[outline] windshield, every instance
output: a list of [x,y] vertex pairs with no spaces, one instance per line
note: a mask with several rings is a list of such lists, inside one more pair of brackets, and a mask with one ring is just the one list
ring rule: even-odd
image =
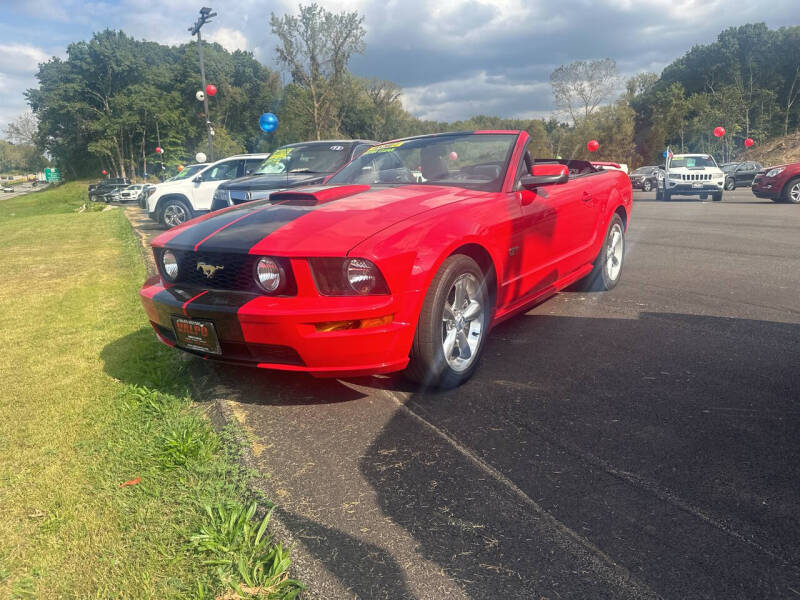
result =
[[732,172],[736,170],[736,169],[739,165],[739,163],[733,163],[735,164],[730,164],[722,165],[721,168],[724,172]]
[[279,148],[272,153],[259,167],[253,174],[306,173],[330,173],[334,172],[347,162],[349,154],[348,148],[341,144],[333,143],[329,144],[321,144],[299,145]]
[[196,164],[185,167],[183,170],[174,176],[167,179],[164,181],[175,181],[187,178],[195,174],[200,170],[208,165],[208,163],[199,163],[201,164]]
[[632,174],[641,175],[649,174],[650,172],[654,170],[654,167],[640,167],[632,172]]
[[481,134],[465,133],[422,137],[394,142],[372,147],[329,180],[333,184],[415,184],[446,185],[491,191],[500,191],[509,159],[517,138],[517,134]]
[[700,155],[696,156],[686,156],[680,157],[676,156],[671,159],[669,163],[669,168],[692,168],[717,167],[716,163],[712,157],[707,155]]

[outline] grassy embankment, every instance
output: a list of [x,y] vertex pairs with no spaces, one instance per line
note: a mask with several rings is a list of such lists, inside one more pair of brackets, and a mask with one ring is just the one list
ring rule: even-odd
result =
[[120,209],[76,211],[86,202],[86,183],[73,183],[0,203],[0,314],[4,317],[0,369],[0,598],[232,598],[237,597],[292,598],[300,586],[287,579],[288,553],[273,544],[245,504],[247,475],[237,466],[235,446],[215,433],[188,394],[184,367],[173,352],[157,344],[139,303],[137,291],[145,273],[137,243]]

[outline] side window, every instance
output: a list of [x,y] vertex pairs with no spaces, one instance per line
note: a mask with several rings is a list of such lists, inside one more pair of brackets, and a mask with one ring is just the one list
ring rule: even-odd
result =
[[358,144],[360,145],[356,145],[351,158],[353,160],[358,157],[362,155],[368,149],[372,146],[364,144]]
[[244,176],[252,174],[259,166],[263,161],[263,159],[246,159],[244,162],[244,171],[242,175]]
[[236,178],[239,165],[242,162],[238,160],[232,160],[215,166],[206,171],[203,175],[203,181],[216,181],[232,179]]

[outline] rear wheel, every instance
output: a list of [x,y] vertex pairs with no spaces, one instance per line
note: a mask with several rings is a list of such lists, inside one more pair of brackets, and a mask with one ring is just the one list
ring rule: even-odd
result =
[[162,224],[170,228],[180,225],[191,219],[191,210],[185,201],[177,198],[171,198],[166,201],[161,211],[161,218],[159,219]]
[[794,178],[787,183],[783,191],[783,201],[789,203],[800,204],[800,178]]
[[643,191],[647,192],[651,191],[652,187],[652,183],[648,180],[645,180],[643,184]]
[[615,288],[621,277],[625,247],[625,230],[623,222],[619,215],[615,214],[612,218],[607,231],[602,248],[595,261],[593,271],[580,283],[579,288],[588,291],[607,291]]
[[424,301],[410,355],[410,362],[405,374],[409,379],[429,387],[452,388],[467,380],[473,373],[484,345],[489,323],[490,308],[485,275],[475,261],[469,257],[458,254],[445,260],[433,280]]

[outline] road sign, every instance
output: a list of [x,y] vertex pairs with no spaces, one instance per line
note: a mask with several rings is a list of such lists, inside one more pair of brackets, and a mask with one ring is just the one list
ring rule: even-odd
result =
[[47,182],[58,182],[61,178],[59,169],[55,168],[54,169],[46,168],[45,171],[45,177]]

